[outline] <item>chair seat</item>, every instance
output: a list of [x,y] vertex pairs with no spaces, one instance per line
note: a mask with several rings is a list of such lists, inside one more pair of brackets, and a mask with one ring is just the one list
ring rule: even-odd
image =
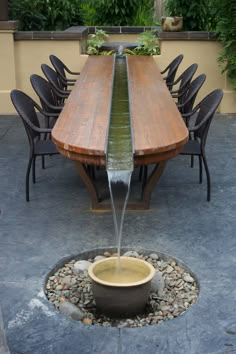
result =
[[39,140],[35,143],[34,147],[34,151],[35,155],[50,155],[57,154],[59,153],[57,149],[56,148],[55,144],[50,140]]
[[185,155],[201,155],[201,150],[200,143],[196,140],[189,140],[184,146],[180,154]]

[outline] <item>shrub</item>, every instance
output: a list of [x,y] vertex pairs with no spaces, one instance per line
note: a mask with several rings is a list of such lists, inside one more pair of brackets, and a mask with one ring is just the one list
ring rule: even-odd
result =
[[224,48],[218,59],[219,63],[222,67],[222,72],[227,72],[227,75],[234,89],[236,89],[236,0],[213,0],[213,3],[216,9],[217,15],[217,31],[220,39]]
[[73,25],[81,23],[80,16],[80,0],[9,0],[9,15],[11,19],[19,20],[19,29],[22,30],[63,30]]
[[215,23],[214,19],[215,15],[215,11],[211,0],[191,0],[193,1],[185,0],[167,0],[165,5],[167,11],[170,16],[183,16],[183,29],[189,31],[205,31],[211,30],[215,28]]

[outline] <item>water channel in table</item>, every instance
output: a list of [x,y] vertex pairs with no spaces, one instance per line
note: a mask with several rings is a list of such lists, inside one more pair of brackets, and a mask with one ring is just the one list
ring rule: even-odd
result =
[[114,71],[113,89],[108,137],[107,148],[107,169],[108,179],[111,201],[115,232],[117,242],[118,264],[118,270],[120,267],[120,251],[125,211],[129,195],[131,177],[133,170],[133,146],[131,124],[129,106],[129,98],[127,72],[127,65],[126,58],[121,55],[116,57]]

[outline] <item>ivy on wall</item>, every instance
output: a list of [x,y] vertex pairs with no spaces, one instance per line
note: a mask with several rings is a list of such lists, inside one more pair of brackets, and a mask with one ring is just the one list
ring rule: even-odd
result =
[[227,75],[234,89],[236,89],[236,0],[213,0],[213,2],[217,11],[217,32],[224,48],[218,59],[219,62],[222,67],[222,72],[227,72]]

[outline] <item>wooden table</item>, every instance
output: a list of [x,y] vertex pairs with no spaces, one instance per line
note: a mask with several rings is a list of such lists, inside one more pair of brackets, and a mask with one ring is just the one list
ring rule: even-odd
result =
[[[90,196],[92,209],[99,210],[110,208],[110,204],[104,203],[100,197],[94,181],[87,166],[91,165],[106,166],[106,150],[109,115],[111,104],[113,79],[114,61],[114,56],[90,56],[87,61],[52,131],[52,138],[61,154],[75,161],[78,172],[88,190]],[[135,166],[154,164],[156,165],[144,186],[140,200],[128,204],[129,209],[148,209],[150,205],[151,193],[163,171],[167,160],[177,155],[188,139],[188,131],[165,84],[153,58],[146,56],[129,56],[127,58],[130,110],[133,131],[134,161]]]

